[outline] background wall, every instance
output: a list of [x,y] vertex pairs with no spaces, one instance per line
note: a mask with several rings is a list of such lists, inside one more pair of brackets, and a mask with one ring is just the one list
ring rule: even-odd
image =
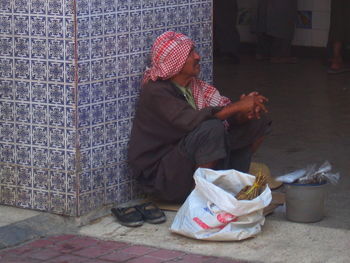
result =
[[78,75],[78,119],[79,155],[81,159],[76,175],[80,178],[79,197],[79,210],[83,214],[104,204],[116,202],[121,203],[131,200],[140,194],[138,186],[128,170],[127,159],[128,140],[140,85],[141,76],[147,64],[150,48],[156,37],[168,30],[180,31],[188,35],[198,43],[197,47],[204,56],[202,67],[204,75],[208,81],[212,77],[211,52],[211,1],[207,0],[190,1],[186,0],[142,0],[123,1],[106,0],[103,6],[100,1],[79,0],[77,11]]
[[[298,0],[298,21],[293,41],[293,45],[318,47],[326,47],[327,43],[330,19],[330,0]],[[255,37],[251,32],[250,26],[257,4],[257,0],[238,0],[239,10],[238,27],[241,37],[241,42],[255,42]]]
[[140,192],[134,178],[130,175],[126,161],[129,136],[135,105],[139,91],[141,75],[145,68],[150,48],[155,38],[164,31],[173,30],[185,33],[197,42],[197,48],[202,56],[202,77],[210,82],[212,78],[212,0],[10,0],[0,2],[0,204],[40,210],[69,215],[83,215],[105,204],[126,202],[138,196]]
[[76,142],[74,70],[74,30],[73,1],[53,0],[9,0],[0,2],[0,45],[1,49],[0,58],[0,203],[25,208],[35,209],[65,214],[77,214],[77,199],[78,188],[76,172]]

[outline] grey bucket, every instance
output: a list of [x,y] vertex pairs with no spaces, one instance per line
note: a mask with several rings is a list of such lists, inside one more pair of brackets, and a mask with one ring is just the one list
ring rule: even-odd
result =
[[285,184],[286,190],[286,216],[288,220],[296,222],[308,223],[315,222],[322,220],[324,216],[324,203],[326,195],[327,183],[321,184]]

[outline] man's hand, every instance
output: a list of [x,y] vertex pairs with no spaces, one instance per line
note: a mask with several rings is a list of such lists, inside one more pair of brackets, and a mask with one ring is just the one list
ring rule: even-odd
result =
[[239,101],[230,104],[224,107],[221,111],[216,114],[216,117],[222,120],[224,120],[232,116],[236,116],[238,122],[242,122],[253,119],[259,119],[262,112],[268,112],[264,104],[269,100],[257,92],[253,92],[246,95],[242,94]]
[[264,96],[261,95],[257,92],[252,92],[247,95],[243,94],[242,94],[240,98],[240,101],[248,99],[246,98],[248,97],[252,97],[254,102],[254,104],[253,108],[249,111],[248,112],[243,110],[240,115],[240,119],[244,118],[249,120],[252,119],[259,119],[261,114],[261,112],[268,112],[264,104],[264,103],[268,102],[268,99]]
[[241,95],[240,99],[241,99],[247,96],[258,96],[259,94],[259,93],[255,91],[248,94],[249,95],[243,94]]

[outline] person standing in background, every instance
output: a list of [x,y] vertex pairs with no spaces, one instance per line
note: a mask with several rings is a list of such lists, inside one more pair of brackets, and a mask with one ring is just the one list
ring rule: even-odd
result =
[[296,63],[297,59],[291,56],[291,45],[294,35],[295,27],[297,16],[297,0],[258,0],[258,4],[256,22],[254,25],[254,30],[257,35],[257,43],[256,60],[269,60],[273,63]]
[[328,71],[329,74],[334,74],[346,72],[350,72],[350,67],[345,67],[342,53],[346,42],[350,42],[350,0],[332,0],[331,5],[331,12],[330,29],[329,33],[328,42],[331,48],[332,52],[331,62],[330,67]]
[[214,48],[216,53],[219,57],[228,58],[232,63],[239,64],[240,60],[238,53],[239,46],[240,42],[240,36],[236,26],[237,22],[238,8],[236,0],[215,0],[213,8],[214,10]]

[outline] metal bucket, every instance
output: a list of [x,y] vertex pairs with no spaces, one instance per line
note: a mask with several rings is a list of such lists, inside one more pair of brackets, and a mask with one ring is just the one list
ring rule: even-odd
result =
[[301,222],[305,223],[316,222],[322,220],[324,216],[324,203],[326,195],[327,183],[321,184],[285,184],[286,190],[286,216],[288,220],[296,222]]

